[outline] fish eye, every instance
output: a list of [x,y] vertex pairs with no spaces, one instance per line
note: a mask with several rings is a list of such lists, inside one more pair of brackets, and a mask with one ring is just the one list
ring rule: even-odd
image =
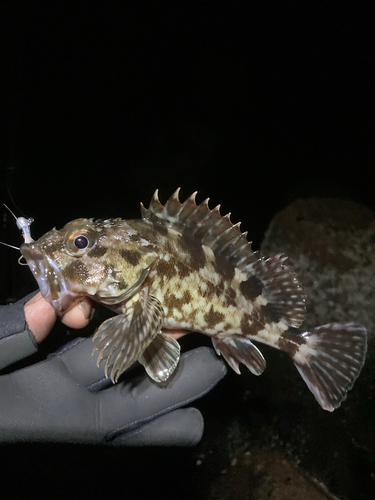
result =
[[89,243],[89,241],[87,237],[83,235],[78,235],[74,240],[74,245],[79,249],[84,249],[88,247]]
[[97,240],[97,236],[91,228],[87,229],[80,228],[72,231],[67,234],[65,238],[65,248],[70,254],[78,257],[84,254],[92,248],[95,244]]

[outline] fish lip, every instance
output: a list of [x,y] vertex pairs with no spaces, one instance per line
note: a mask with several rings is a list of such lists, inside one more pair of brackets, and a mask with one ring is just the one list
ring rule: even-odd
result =
[[43,255],[39,253],[35,250],[34,246],[29,244],[23,244],[20,248],[21,253],[25,259],[32,273],[38,284],[43,297],[47,298],[50,291],[50,288],[46,279],[46,266],[44,262]]
[[34,244],[22,244],[20,250],[38,284],[42,295],[53,307],[56,313],[60,316],[70,309],[76,302],[80,300],[80,296],[69,290],[68,284],[65,280],[60,270],[52,259],[48,255],[40,253]]

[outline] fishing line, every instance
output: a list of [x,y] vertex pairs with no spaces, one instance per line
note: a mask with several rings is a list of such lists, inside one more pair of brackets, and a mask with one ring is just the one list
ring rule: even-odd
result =
[[27,219],[24,217],[18,217],[18,219],[15,215],[5,203],[3,203],[3,204],[8,211],[12,214],[16,221],[17,226],[22,232],[22,234],[24,238],[24,242],[27,243],[31,243],[34,241],[31,236],[30,229],[31,223],[35,220],[31,218]]
[[[18,206],[15,202],[9,188],[8,181],[9,180],[5,179],[5,183],[9,197],[12,203],[17,210],[26,218],[26,216],[23,212]],[[9,208],[8,209],[10,212]],[[11,213],[13,213],[12,211]]]
[[1,244],[8,247],[18,250],[20,250],[20,248],[0,241],[0,245]]

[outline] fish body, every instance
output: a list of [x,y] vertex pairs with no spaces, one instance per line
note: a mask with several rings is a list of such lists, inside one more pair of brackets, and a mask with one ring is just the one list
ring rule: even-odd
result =
[[296,330],[302,324],[305,314],[305,295],[292,268],[285,263],[286,257],[280,254],[267,259],[253,251],[245,233],[241,233],[239,224],[232,224],[228,215],[222,217],[218,206],[211,210],[207,200],[197,205],[194,194],[181,204],[176,190],[163,207],[156,191],[147,210],[141,203],[142,218],[133,220],[113,219],[104,220],[78,219],[67,224],[60,230],[53,229],[38,240],[22,244],[21,250],[38,283],[42,293],[60,316],[86,295],[119,314],[101,324],[94,338],[97,342],[93,351],[99,351],[98,362],[105,360],[105,369],[114,381],[136,360],[144,365],[148,374],[158,382],[167,380],[178,363],[180,350],[177,341],[165,334],[168,330],[195,331],[211,336],[215,349],[238,374],[242,362],[257,376],[265,370],[265,360],[252,340],[267,344],[288,353],[320,405],[329,412],[339,406],[356,379],[364,362],[367,344],[365,327],[354,323],[333,323],[316,328],[310,332],[300,333]]

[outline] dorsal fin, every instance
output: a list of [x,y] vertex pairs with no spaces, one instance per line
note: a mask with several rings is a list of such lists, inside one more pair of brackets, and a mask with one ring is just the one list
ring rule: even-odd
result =
[[197,205],[195,200],[197,192],[195,192],[182,203],[179,199],[179,187],[163,206],[158,197],[158,189],[154,194],[148,209],[141,204],[142,218],[157,222],[165,221],[177,228],[189,228],[191,233],[204,245],[212,249],[215,254],[224,257],[235,267],[245,274],[247,279],[256,278],[261,284],[264,296],[270,304],[276,316],[290,326],[297,327],[303,322],[305,314],[305,296],[293,270],[290,266],[284,264],[286,257],[279,254],[269,259],[263,258],[259,253],[252,250],[251,243],[247,239],[247,232],[241,233],[240,228],[240,223],[232,224],[229,213],[224,216],[220,215],[220,204],[211,210],[208,205],[209,198]]
[[[209,198],[197,205],[195,200],[197,192],[195,192],[182,203],[179,201],[179,194],[180,188],[178,188],[163,206],[160,201],[158,195],[158,190],[156,190],[147,209],[141,203],[141,209],[142,217],[146,219],[153,220],[157,219],[167,221],[172,224],[179,225],[190,228],[192,233],[201,240],[203,244],[210,247],[215,250],[220,246],[219,254],[229,245],[227,244],[236,240],[238,249],[243,246],[250,246],[245,233],[241,233],[239,227],[241,223],[232,224],[230,220],[230,212],[223,217],[220,213],[220,204],[210,211],[208,204]],[[247,258],[250,255],[246,253]]]

